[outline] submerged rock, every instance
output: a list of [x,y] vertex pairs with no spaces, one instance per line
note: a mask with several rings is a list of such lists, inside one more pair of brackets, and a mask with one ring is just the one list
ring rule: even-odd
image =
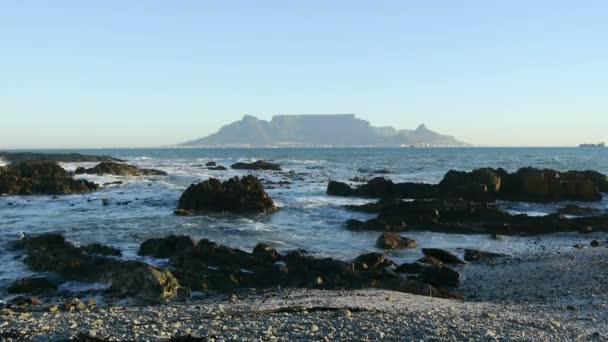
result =
[[237,170],[263,170],[280,171],[282,170],[280,166],[281,165],[260,160],[250,163],[241,162],[231,165],[231,168]]
[[22,162],[15,164],[11,164],[0,168],[0,194],[16,195],[57,194],[68,194],[81,193],[93,191],[98,189],[98,185],[84,180],[74,180],[69,173],[57,164],[52,162]]
[[213,178],[196,185],[192,185],[184,191],[179,200],[178,210],[184,210],[192,212],[223,212],[246,213],[273,213],[276,209],[274,202],[264,190],[262,183],[256,178],[252,176],[246,176],[241,178],[235,177],[223,182]]
[[401,232],[407,230],[407,225],[402,222],[388,222],[381,219],[371,219],[367,221],[362,221],[351,219],[346,222],[346,227],[350,230],[359,231],[357,230],[372,231],[395,232]]
[[410,238],[404,237],[396,233],[385,232],[378,237],[376,244],[379,248],[386,249],[398,249],[411,248],[415,248],[417,244],[415,240]]
[[129,176],[144,176],[167,175],[167,173],[163,171],[152,169],[145,169],[136,167],[131,165],[112,162],[102,162],[94,167],[88,168],[80,167],[76,169],[75,174],[85,174],[106,175]]

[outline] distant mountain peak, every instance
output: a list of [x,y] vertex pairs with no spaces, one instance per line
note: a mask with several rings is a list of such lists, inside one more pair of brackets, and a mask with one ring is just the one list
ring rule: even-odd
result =
[[419,125],[416,129],[416,131],[427,131],[429,130],[425,124],[423,123]]
[[276,115],[269,121],[259,119],[251,115],[244,115],[242,120],[224,126],[217,132],[206,137],[178,145],[185,147],[254,147],[325,146],[329,147],[368,146],[465,146],[469,145],[450,136],[439,134],[428,129],[425,124],[421,124],[416,130],[398,130],[392,127],[374,127],[367,121],[358,118],[353,114],[316,114],[312,115]]

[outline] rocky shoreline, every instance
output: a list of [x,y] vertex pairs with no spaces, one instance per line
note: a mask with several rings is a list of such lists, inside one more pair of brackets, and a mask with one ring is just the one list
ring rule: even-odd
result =
[[572,249],[565,253],[522,254],[512,258],[469,265],[463,272],[465,300],[441,299],[375,289],[354,291],[295,289],[270,289],[262,291],[241,291],[224,295],[218,294],[160,305],[136,306],[112,306],[70,311],[20,310],[3,309],[0,313],[0,337],[6,340],[47,340],[118,341],[139,340],[162,341],[183,341],[260,340],[267,341],[388,340],[434,340],[459,341],[464,339],[529,341],[534,340],[569,341],[602,341],[608,339],[608,268],[606,263],[608,248],[588,248],[583,250]]
[[[608,188],[608,178],[599,172],[524,168],[512,173],[499,169],[482,168],[469,172],[449,171],[439,184],[397,183],[377,177],[355,188],[345,183],[329,181],[327,195],[379,199],[374,203],[348,206],[353,211],[378,215],[372,219],[347,221],[340,229],[354,231],[376,231],[375,249],[346,260],[319,256],[301,249],[280,250],[260,242],[251,250],[243,250],[184,235],[171,235],[140,240],[138,260],[122,256],[123,250],[97,243],[79,245],[56,233],[26,234],[11,245],[24,263],[39,275],[15,280],[8,290],[17,295],[0,307],[0,339],[72,339],[84,341],[127,340],[392,340],[414,339],[431,340],[493,339],[512,340],[607,340],[607,242],[603,233],[608,231],[608,212],[570,202],[599,202]],[[305,176],[294,171],[283,172],[279,164],[261,161],[233,164],[230,168],[248,173],[225,180],[211,178],[188,187],[177,201],[176,215],[185,216],[213,213],[260,218],[273,215],[278,209],[263,184],[282,186],[291,184],[257,179],[258,173],[278,173],[295,180]],[[45,194],[56,195],[96,191],[100,186],[73,175],[168,176],[166,172],[105,160],[95,166],[68,172],[53,161],[25,161],[0,167],[0,194],[19,195]],[[508,255],[473,249],[459,249],[459,254],[420,243],[406,235],[408,231],[427,231],[454,234],[487,234],[499,240],[502,235],[541,236],[531,244],[542,243],[544,235],[559,232],[579,232],[583,242],[557,250],[539,249]],[[559,212],[542,216],[510,213],[496,201],[549,203],[565,202]],[[71,281],[104,284],[102,288],[74,298],[64,298],[58,286]],[[421,247],[419,260],[399,264],[391,260],[391,251]],[[601,239],[584,240],[590,232]],[[209,161],[204,167],[218,167]]]

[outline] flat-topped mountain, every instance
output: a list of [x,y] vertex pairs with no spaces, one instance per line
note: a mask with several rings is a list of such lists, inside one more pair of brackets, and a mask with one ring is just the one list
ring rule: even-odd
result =
[[232,123],[221,128],[218,132],[203,138],[180,144],[181,147],[253,147],[308,146],[333,146],[337,147],[360,146],[469,146],[451,136],[443,135],[430,130],[424,125],[420,125],[416,130],[398,130],[392,127],[374,127],[367,121],[356,118],[354,114],[338,114],[336,115],[278,115],[273,117],[271,121],[261,120],[253,116],[245,115],[242,120]]

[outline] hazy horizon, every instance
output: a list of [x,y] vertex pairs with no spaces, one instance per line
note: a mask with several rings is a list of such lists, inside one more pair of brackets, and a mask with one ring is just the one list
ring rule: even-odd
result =
[[523,0],[504,3],[478,1],[425,3],[382,1],[311,1],[300,3],[276,1],[213,3],[184,1],[143,3],[116,1],[3,2],[0,6],[0,76],[0,149],[107,148],[117,147],[134,148],[166,146],[204,137],[248,114],[267,120],[278,114],[352,113],[376,126],[390,126],[400,129],[414,129],[422,122],[435,131],[477,146],[567,146],[608,141],[608,45],[602,44],[608,31],[608,22],[604,19],[608,4],[601,1],[531,3]]

